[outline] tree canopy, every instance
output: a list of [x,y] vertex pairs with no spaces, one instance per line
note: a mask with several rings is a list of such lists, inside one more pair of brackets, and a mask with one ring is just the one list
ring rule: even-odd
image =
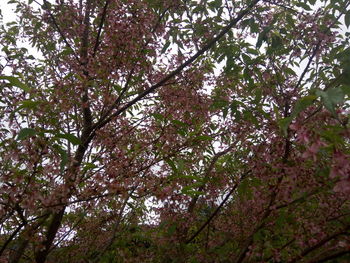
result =
[[236,262],[350,262],[350,126],[349,122],[350,70],[350,4],[348,0],[23,0],[9,0],[16,9],[17,18],[11,23],[0,23],[0,162],[0,262]]

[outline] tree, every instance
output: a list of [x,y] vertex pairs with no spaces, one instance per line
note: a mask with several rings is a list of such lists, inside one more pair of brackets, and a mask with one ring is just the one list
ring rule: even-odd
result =
[[[129,0],[82,0],[30,1],[10,0],[16,7],[18,21],[1,25],[1,129],[0,238],[2,262],[327,262],[347,262],[350,258],[349,234],[350,220],[349,198],[350,188],[349,132],[350,58],[349,33],[341,33],[344,26],[350,25],[350,3],[345,0],[292,0],[203,0],[199,1]],[[25,41],[39,52],[33,55],[19,43]]]

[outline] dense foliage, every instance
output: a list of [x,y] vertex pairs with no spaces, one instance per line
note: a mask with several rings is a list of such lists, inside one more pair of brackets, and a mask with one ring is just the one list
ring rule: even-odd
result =
[[350,2],[345,0],[52,0],[10,0],[18,16],[16,21],[0,25],[0,93],[0,161],[0,262],[327,262],[350,262],[350,126],[349,122],[350,70],[350,34],[345,31],[350,23]]

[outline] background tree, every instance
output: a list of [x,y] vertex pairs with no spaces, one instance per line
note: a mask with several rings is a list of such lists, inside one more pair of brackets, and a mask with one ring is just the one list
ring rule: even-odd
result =
[[[1,127],[0,256],[3,262],[303,262],[348,262],[350,249],[349,235],[350,219],[349,201],[350,185],[349,138],[350,50],[348,33],[341,33],[342,28],[350,24],[350,2],[343,0],[234,1],[92,0],[28,1],[10,0],[16,7],[18,21],[1,26]],[[33,56],[19,44],[24,39],[40,52]]]

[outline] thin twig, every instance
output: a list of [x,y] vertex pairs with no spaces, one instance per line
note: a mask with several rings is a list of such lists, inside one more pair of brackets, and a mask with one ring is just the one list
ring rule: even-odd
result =
[[[202,185],[198,187],[197,191],[200,192],[202,192],[203,191],[206,184],[205,184],[209,177],[211,173],[214,168],[216,163],[219,159],[222,156],[226,154],[232,150],[234,146],[233,144],[226,149],[222,151],[215,154],[213,158],[205,172],[203,177],[203,181],[204,181]],[[188,213],[192,213],[198,200],[199,196],[200,195],[197,195],[193,197],[189,205],[188,209]]]
[[[237,182],[223,200],[220,204],[212,214],[206,221],[197,231],[197,232],[192,235],[185,243],[188,244],[192,242],[205,228],[213,219],[219,212],[228,200],[229,198],[234,192],[237,188],[239,184],[239,182]],[[239,181],[241,181],[250,173],[250,169],[248,172],[244,173],[241,177]]]
[[304,257],[315,250],[316,250],[321,247],[325,244],[338,236],[346,234],[350,227],[350,226],[346,226],[345,228],[331,235],[324,238],[314,245],[305,249],[301,254],[297,256],[289,262],[291,263],[298,262]]
[[251,11],[251,9],[261,0],[254,0],[248,7],[239,13],[235,19],[234,19],[217,34],[217,36],[213,38],[197,52],[191,57],[183,63],[161,80],[157,83],[153,85],[137,96],[115,112],[107,118],[100,122],[95,125],[94,130],[90,136],[89,140],[92,140],[96,131],[104,126],[108,123],[114,118],[118,116],[125,111],[145,97],[168,82],[171,79],[176,76],[195,61],[199,57],[214,46],[217,42],[233,28],[243,17]]
[[106,18],[107,10],[110,0],[106,0],[103,10],[102,15],[99,26],[98,33],[96,39],[92,57],[95,57],[97,51],[100,43],[100,38],[102,31],[103,25]]
[[80,64],[81,62],[79,58],[72,47],[69,43],[64,34],[60,28],[55,18],[51,12],[50,9],[50,4],[46,1],[48,0],[43,0],[44,4],[40,6],[44,9],[46,9],[52,21],[52,22],[56,28],[59,34],[62,38],[68,48],[72,51],[73,55],[75,58],[79,63]]

